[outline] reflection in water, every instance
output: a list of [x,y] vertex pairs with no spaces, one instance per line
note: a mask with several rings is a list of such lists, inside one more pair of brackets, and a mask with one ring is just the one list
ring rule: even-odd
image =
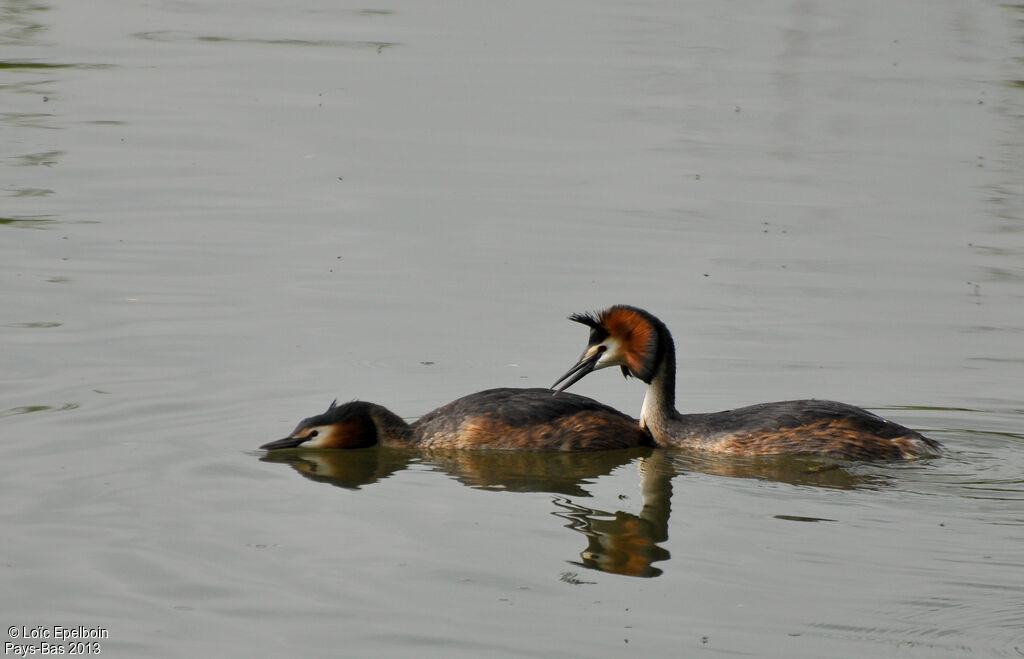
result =
[[585,452],[434,451],[430,455],[426,462],[449,474],[465,485],[479,489],[525,492],[545,492],[569,496],[591,496],[584,486],[593,480],[650,453],[652,449],[645,447],[631,449]]
[[5,60],[0,60],[0,70],[24,69],[33,70],[47,70],[67,68],[71,68],[76,66],[72,64],[58,63],[59,64],[33,61]]
[[377,446],[365,449],[339,450],[290,450],[270,451],[261,457],[261,461],[286,463],[308,478],[348,489],[355,489],[378,482],[413,464],[423,464],[450,475],[464,485],[479,489],[525,492],[546,492],[570,496],[589,496],[584,484],[653,451],[645,447],[621,450],[586,452],[532,452],[453,450],[439,451]]
[[[566,527],[585,535],[587,544],[573,564],[604,572],[628,576],[655,577],[663,572],[653,564],[669,560],[671,554],[659,544],[668,540],[673,478],[679,474],[696,471],[720,476],[763,479],[798,485],[844,489],[880,487],[886,482],[880,477],[854,473],[845,465],[789,456],[770,458],[733,458],[694,452],[645,448],[595,452],[563,453],[490,451],[430,451],[406,448],[375,447],[351,450],[284,450],[267,452],[261,461],[287,464],[311,480],[353,490],[381,481],[412,465],[425,465],[447,474],[462,484],[477,489],[523,492],[545,492],[555,494],[553,515],[567,521]],[[608,512],[581,505],[568,497],[590,497],[586,486],[595,479],[632,462],[640,467],[643,504],[640,513],[622,511]],[[831,521],[822,519],[782,517],[792,521]]]
[[656,562],[669,560],[671,554],[657,543],[668,540],[668,524],[671,507],[671,479],[674,474],[670,470],[654,468],[665,453],[660,452],[641,459],[643,506],[639,515],[622,511],[611,514],[577,505],[567,500],[555,500],[556,504],[563,510],[553,513],[569,521],[567,527],[584,534],[588,540],[588,548],[580,553],[581,561],[578,565],[606,572],[628,576],[649,577],[659,576],[663,570],[652,566]]
[[[9,196],[14,197],[45,197],[54,194],[54,190],[43,188],[27,188],[9,188]],[[41,216],[44,217],[51,217],[49,216]]]
[[135,37],[142,40],[160,42],[187,42],[191,41],[211,43],[244,44],[253,44],[275,46],[321,47],[336,48],[358,48],[375,50],[379,55],[384,49],[400,45],[395,42],[381,41],[351,40],[338,39],[316,40],[285,38],[235,37],[211,35],[201,35],[183,32],[163,31],[136,32]]
[[2,327],[21,329],[49,329],[63,326],[62,323],[53,321],[29,321],[31,322],[9,323],[2,325]]
[[[0,63],[0,71],[7,74],[0,89],[4,94],[4,112],[0,113],[0,125],[19,130],[63,128],[54,111],[40,111],[41,106],[51,110],[53,106],[27,105],[25,94],[31,94],[42,103],[47,103],[54,94],[54,86],[61,81],[60,70],[108,68],[104,65],[48,61],[35,56],[40,46],[48,46],[41,37],[50,29],[44,20],[50,6],[28,0],[12,0],[0,6],[0,44],[9,47]],[[54,166],[67,154],[63,149],[4,156],[5,163],[19,167]],[[38,227],[53,221],[49,215],[20,216],[14,215],[3,218],[6,225]],[[39,188],[18,188],[10,187],[6,190],[13,196],[36,196]],[[31,111],[17,111],[30,106]],[[45,195],[53,190],[44,190]]]
[[64,156],[66,152],[62,150],[25,154],[12,159],[13,163],[17,166],[33,167],[36,166],[51,166],[56,165],[60,157]]
[[4,7],[0,7],[0,44],[7,46],[29,44],[37,40],[38,35],[47,29],[40,21],[41,17],[37,13],[49,10],[48,6],[28,0],[13,0],[4,3]]
[[667,540],[672,473],[668,470],[654,470],[652,478],[644,477],[644,507],[639,515],[622,511],[610,513],[578,505],[566,497],[589,497],[585,485],[621,466],[651,457],[655,450],[645,447],[609,451],[564,453],[558,452],[462,451],[430,451],[401,448],[373,447],[353,450],[292,450],[272,451],[261,457],[261,461],[287,463],[308,479],[352,490],[375,483],[413,464],[423,464],[448,474],[464,485],[478,489],[524,492],[547,492],[560,495],[554,499],[555,515],[569,521],[566,526],[587,536],[587,547],[580,553],[581,561],[577,565],[615,574],[650,577],[662,574],[652,563],[669,559],[669,553],[655,543]]
[[318,482],[325,483],[348,489],[356,490],[365,485],[376,483],[408,467],[418,457],[414,451],[382,447],[373,447],[364,449],[336,450],[295,450],[271,451],[262,456],[260,461],[288,464],[305,477]]
[[36,216],[22,216],[0,217],[0,226],[9,226],[23,228],[45,228],[55,222],[52,215],[38,215]]
[[794,485],[841,489],[872,489],[888,485],[888,480],[876,472],[857,471],[871,469],[870,465],[831,460],[824,458],[808,456],[765,456],[751,457],[725,456],[692,450],[674,449],[665,453],[665,461],[671,464],[665,467],[676,473],[697,472],[726,477],[766,480]]
[[16,407],[5,410],[0,410],[0,418],[16,415],[40,412],[57,411],[64,411],[75,410],[79,408],[79,403],[65,403],[60,405],[32,405]]
[[778,514],[772,518],[786,521],[803,522],[807,523],[826,522],[835,522],[838,520],[827,518],[823,518],[802,516]]

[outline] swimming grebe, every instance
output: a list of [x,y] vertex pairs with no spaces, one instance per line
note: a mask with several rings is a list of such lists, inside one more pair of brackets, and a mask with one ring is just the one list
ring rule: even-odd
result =
[[572,394],[553,398],[549,389],[500,388],[478,392],[458,399],[427,414],[410,424],[383,406],[361,401],[354,401],[340,405],[332,403],[325,413],[302,420],[289,437],[265,444],[260,449],[279,449],[292,447],[346,449],[370,447],[374,445],[419,447],[433,449],[485,449],[551,451],[586,451],[624,448],[651,444],[651,437],[633,418],[594,400]]
[[594,370],[619,365],[624,375],[637,377],[648,385],[639,423],[650,431],[656,445],[695,448],[730,455],[817,455],[861,459],[909,459],[937,453],[940,444],[914,431],[855,406],[827,400],[801,400],[765,403],[716,413],[682,414],[675,409],[676,360],[673,339],[665,324],[648,312],[631,306],[617,305],[595,314],[574,314],[569,318],[591,328],[588,346],[577,364],[551,386],[561,392]]

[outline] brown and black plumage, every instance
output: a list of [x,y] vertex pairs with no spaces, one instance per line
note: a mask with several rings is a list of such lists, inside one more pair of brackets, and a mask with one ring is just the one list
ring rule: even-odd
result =
[[592,399],[571,394],[553,397],[548,389],[498,388],[470,394],[432,411],[410,424],[383,406],[362,401],[354,401],[340,405],[332,404],[326,412],[303,420],[288,437],[262,445],[261,449],[277,449],[298,447],[348,449],[377,445],[418,447],[432,449],[476,449],[554,451],[591,451],[650,445],[650,436],[633,418]]
[[631,306],[617,305],[595,314],[575,314],[569,318],[588,326],[591,330],[587,348],[577,364],[555,383],[559,393],[594,370],[618,365],[625,375],[636,377],[648,385],[639,422],[650,432],[656,445],[693,448],[731,455],[818,455],[857,459],[908,459],[936,454],[940,448],[939,443],[907,428],[853,405],[825,400],[800,400],[766,403],[714,413],[682,414],[675,409],[675,386],[676,364],[674,343],[667,327],[649,312]]

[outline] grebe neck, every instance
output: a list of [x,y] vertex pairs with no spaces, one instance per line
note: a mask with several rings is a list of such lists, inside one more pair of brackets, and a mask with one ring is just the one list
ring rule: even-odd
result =
[[665,428],[667,422],[678,414],[675,408],[675,391],[676,367],[674,345],[670,335],[666,332],[660,338],[658,348],[660,353],[654,375],[648,385],[642,408],[640,421],[642,426],[654,432]]
[[370,412],[370,416],[375,425],[379,444],[386,445],[407,445],[410,441],[414,429],[403,419],[383,406],[375,405]]

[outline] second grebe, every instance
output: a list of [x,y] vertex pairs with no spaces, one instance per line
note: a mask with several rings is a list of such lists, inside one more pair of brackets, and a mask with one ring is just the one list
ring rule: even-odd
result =
[[340,405],[333,403],[324,413],[304,419],[288,437],[262,445],[260,449],[308,448],[353,449],[376,445],[416,447],[432,449],[488,449],[511,450],[584,451],[625,448],[652,444],[650,436],[634,419],[610,407],[588,398],[571,394],[554,398],[549,389],[498,388],[467,395],[429,413],[410,424],[383,406],[361,401],[354,401]]
[[716,413],[682,414],[675,409],[676,360],[673,339],[665,324],[648,312],[631,306],[617,305],[595,314],[574,314],[569,318],[591,328],[588,346],[579,361],[553,385],[559,393],[595,370],[619,365],[624,375],[637,377],[649,386],[642,407],[640,422],[651,434],[656,445],[695,448],[731,455],[818,455],[860,459],[907,459],[936,454],[941,444],[914,431],[855,406],[827,400],[801,400],[765,403]]

